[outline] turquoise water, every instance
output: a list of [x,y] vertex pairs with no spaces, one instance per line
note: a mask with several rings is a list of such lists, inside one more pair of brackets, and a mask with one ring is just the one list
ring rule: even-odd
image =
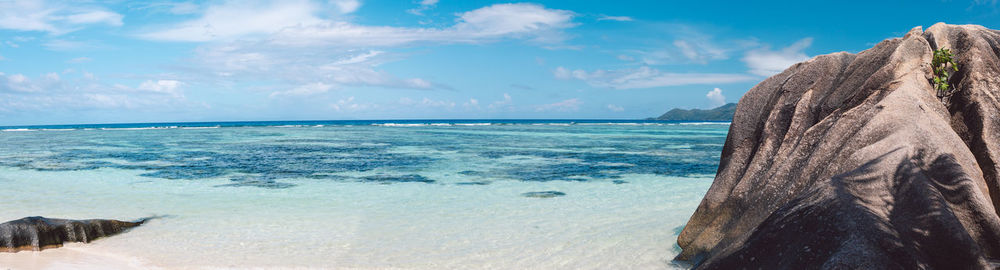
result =
[[260,267],[454,269],[459,268],[525,268],[658,269],[674,267],[669,260],[676,254],[675,237],[712,182],[729,123],[683,123],[632,121],[509,120],[505,121],[337,121],[191,123],[0,127],[0,185],[9,191],[0,218],[6,220],[35,215],[68,218],[107,218],[130,219],[152,215],[169,215],[128,233],[91,243],[34,253],[0,254],[0,265],[29,268],[82,268],[113,265],[123,268],[230,268]]

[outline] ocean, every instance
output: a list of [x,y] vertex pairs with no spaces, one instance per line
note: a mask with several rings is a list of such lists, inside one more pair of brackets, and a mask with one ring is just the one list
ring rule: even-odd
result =
[[30,216],[79,219],[106,218],[129,220],[150,216],[163,216],[131,231],[87,244],[72,244],[40,252],[0,253],[0,266],[18,269],[284,268],[439,269],[665,269],[681,267],[670,260],[679,252],[675,239],[713,181],[729,122],[688,122],[576,120],[390,120],[384,121],[315,121],[118,124],[0,127],[0,186],[5,191],[0,206],[0,222]]

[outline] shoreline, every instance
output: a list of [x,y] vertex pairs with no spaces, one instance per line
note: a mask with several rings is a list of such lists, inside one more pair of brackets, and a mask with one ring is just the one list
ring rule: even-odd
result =
[[[143,215],[156,205],[140,200],[155,194],[174,194],[157,200],[172,206],[166,210],[177,217],[155,220],[122,234],[97,240],[89,244],[69,243],[60,248],[0,254],[0,265],[13,269],[265,269],[314,268],[383,269],[387,268],[426,269],[554,267],[558,268],[597,267],[672,268],[670,260],[676,253],[673,243],[677,236],[675,230],[694,210],[697,200],[711,184],[711,178],[679,178],[648,176],[626,176],[630,184],[555,182],[541,183],[495,182],[487,186],[441,186],[419,183],[384,185],[321,182],[299,183],[310,192],[292,197],[253,188],[212,190],[191,193],[198,186],[212,187],[215,181],[189,182],[179,187],[168,181],[135,183],[109,179],[126,178],[119,170],[101,169],[89,175],[77,175],[76,180],[94,182],[96,188],[87,195],[89,202],[80,201],[49,216],[73,216],[118,217]],[[66,172],[24,172],[44,178],[26,177],[28,182],[46,182],[55,186],[66,186]],[[524,190],[560,190],[568,195],[556,198],[527,198],[518,195]],[[108,204],[121,199],[137,202],[128,207],[84,210],[88,204]],[[31,203],[36,207],[18,207],[22,213],[42,212],[47,200]],[[324,203],[329,193],[339,191],[347,197]],[[267,201],[267,205],[245,206],[247,200]],[[595,190],[610,188],[620,194],[612,196]],[[387,197],[366,196],[367,192],[395,195]],[[270,213],[263,217],[253,217],[251,213]],[[416,198],[442,198],[420,202]],[[9,212],[4,219],[22,214]],[[668,192],[684,193],[661,197]],[[120,185],[133,186],[126,189],[114,187]],[[403,203],[412,206],[399,209]]]
[[142,259],[118,254],[99,252],[100,247],[93,247],[100,242],[96,241],[90,244],[78,243],[68,243],[59,248],[51,248],[38,251],[24,251],[13,253],[0,253],[0,264],[2,268],[15,270],[24,269],[70,269],[93,270],[112,269],[116,270],[163,269],[149,264]]

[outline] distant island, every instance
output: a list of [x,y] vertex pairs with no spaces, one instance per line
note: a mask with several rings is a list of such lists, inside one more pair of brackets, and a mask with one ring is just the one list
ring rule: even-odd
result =
[[709,110],[697,109],[691,109],[689,110],[676,108],[671,110],[656,118],[648,118],[648,120],[688,121],[732,121],[736,108],[736,103],[729,103]]

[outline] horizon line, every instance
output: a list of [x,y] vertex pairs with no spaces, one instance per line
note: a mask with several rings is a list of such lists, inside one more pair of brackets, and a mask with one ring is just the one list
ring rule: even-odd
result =
[[15,125],[0,125],[0,128],[35,127],[67,126],[108,125],[175,124],[198,124],[221,123],[248,123],[257,122],[261,123],[276,122],[347,122],[356,121],[360,122],[369,121],[373,122],[396,121],[501,121],[520,121],[518,120],[543,121],[547,120],[556,121],[645,121],[668,122],[732,122],[730,121],[694,120],[689,121],[683,120],[656,120],[654,116],[649,118],[549,118],[429,118],[425,119],[415,118],[387,119],[339,119],[317,120],[234,120],[212,121],[178,121],[156,122],[121,122],[99,123],[81,123],[59,124],[37,124]]

